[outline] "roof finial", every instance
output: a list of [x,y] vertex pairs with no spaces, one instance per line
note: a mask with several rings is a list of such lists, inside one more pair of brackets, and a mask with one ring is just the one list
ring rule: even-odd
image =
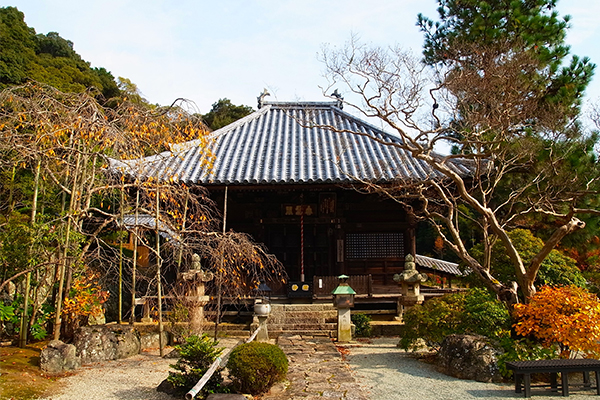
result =
[[343,96],[339,93],[337,87],[331,95],[333,97],[337,98],[338,100],[336,106],[341,109],[343,108]]
[[258,103],[258,109],[262,108],[263,103],[264,99],[266,96],[270,96],[270,93],[266,90],[268,89],[264,88],[262,93],[257,97]]

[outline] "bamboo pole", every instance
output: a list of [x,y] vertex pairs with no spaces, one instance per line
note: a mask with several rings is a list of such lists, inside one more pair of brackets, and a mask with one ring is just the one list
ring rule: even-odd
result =
[[[222,245],[220,246],[221,252],[221,256],[220,265],[218,269],[216,274],[217,282],[217,304],[215,324],[214,335],[214,341],[217,342],[218,330],[218,326],[220,322],[222,301],[222,278],[224,266],[224,251]],[[223,228],[222,226],[223,241],[225,238],[226,230],[227,214],[228,192],[228,186],[225,186],[224,201]]]
[[[27,320],[31,280],[31,272],[28,272],[26,278],[24,305],[23,312],[21,316],[19,338],[19,347],[22,348],[27,344],[27,340],[29,324]],[[35,225],[37,212],[37,204],[39,189],[39,180],[41,168],[41,159],[38,159],[36,167],[36,171],[34,181],[34,191],[32,201],[32,207],[30,220],[32,228]],[[14,173],[13,178],[14,180]]]
[[74,179],[67,218],[67,224],[65,238],[65,243],[63,253],[63,258],[60,264],[58,292],[56,302],[56,310],[53,337],[54,340],[59,340],[61,328],[62,320],[61,316],[63,296],[65,273],[67,266],[68,249],[70,243],[71,217],[77,195],[77,182],[81,159],[81,153],[78,152],[75,173],[73,179]]
[[185,400],[192,400],[202,389],[213,375],[219,366],[221,362],[221,358],[218,356],[194,387],[187,392],[185,396]]
[[184,209],[182,219],[182,225],[181,230],[182,234],[180,236],[179,251],[177,263],[178,271],[180,270],[183,254],[184,247],[183,244],[183,235],[185,230],[185,226],[187,221],[186,215],[187,217],[187,213],[189,198],[189,188],[186,188],[186,197],[184,205]]
[[26,276],[26,281],[24,303],[24,307],[23,312],[21,316],[19,338],[19,347],[24,348],[27,342],[28,325],[27,321],[28,305],[29,296],[31,280],[31,272],[28,272]]
[[122,322],[123,290],[123,232],[125,231],[124,224],[124,181],[122,176],[121,180],[120,203],[120,224],[121,228],[119,232],[119,272],[118,311],[118,321],[120,325]]
[[133,247],[132,280],[132,287],[131,291],[132,295],[131,300],[131,306],[130,325],[133,325],[135,323],[136,291],[136,280],[137,258],[138,234],[138,228],[139,206],[139,187],[136,192],[136,201],[134,223],[134,240]]
[[16,164],[13,164],[11,176],[9,195],[8,204],[9,207],[8,211],[8,215],[11,215],[14,209],[14,187],[15,183],[14,183],[16,176]]
[[159,202],[160,198],[159,183],[157,179],[156,196],[156,201],[155,205],[156,209],[155,216],[156,238],[156,247],[157,267],[156,280],[157,278],[158,312],[159,338],[159,342],[160,356],[163,357],[164,355],[163,331],[162,310],[162,296],[161,273],[160,239],[159,220],[160,222]]

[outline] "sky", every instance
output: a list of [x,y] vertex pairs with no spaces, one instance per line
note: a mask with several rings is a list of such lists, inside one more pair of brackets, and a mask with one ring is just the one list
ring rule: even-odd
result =
[[[356,34],[362,42],[384,47],[399,45],[420,55],[423,37],[415,24],[418,12],[437,20],[436,0],[210,0],[103,0],[14,0],[7,5],[15,6],[25,14],[25,22],[39,33],[57,32],[64,38],[73,42],[75,50],[94,67],[104,67],[116,77],[125,77],[134,82],[148,102],[166,105],[178,98],[185,98],[195,103],[197,112],[206,113],[218,99],[228,98],[235,104],[243,104],[256,108],[257,97],[265,87],[271,94],[267,101],[325,101],[321,88],[328,83],[323,76],[324,66],[317,56],[324,45],[341,46]],[[572,15],[571,26],[566,41],[571,46],[572,54],[587,56],[600,65],[600,25],[596,22],[600,11],[600,0],[558,0],[559,15]],[[588,101],[600,101],[600,66],[597,76],[588,89]]]

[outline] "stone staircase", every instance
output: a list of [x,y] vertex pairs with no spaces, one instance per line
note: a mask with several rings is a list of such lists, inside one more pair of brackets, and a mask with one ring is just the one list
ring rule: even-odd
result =
[[[304,335],[317,336],[336,337],[337,333],[337,311],[332,304],[272,304],[271,313],[267,320],[267,325],[269,336],[276,337],[282,334],[291,335]],[[257,324],[253,324],[253,328],[257,327]]]
[[[276,338],[283,334],[288,335],[319,336],[337,338],[337,311],[332,304],[282,304],[272,303],[271,313],[267,320],[267,327],[270,338]],[[256,319],[251,323],[248,319],[246,323],[221,323],[219,327],[219,336],[247,338],[259,327]],[[403,334],[404,323],[396,320],[371,320],[372,332],[373,336],[398,336]],[[215,326],[211,326],[206,331],[211,335]]]
[[[305,335],[330,337],[335,338],[337,335],[337,309],[331,304],[276,304],[271,303],[271,312],[267,320],[267,326],[269,337],[275,338],[283,334],[288,335]],[[258,321],[256,317],[252,322],[240,323],[234,323],[222,322],[219,326],[219,336],[242,337],[249,337],[258,327]],[[205,330],[209,333],[213,331],[213,324]]]

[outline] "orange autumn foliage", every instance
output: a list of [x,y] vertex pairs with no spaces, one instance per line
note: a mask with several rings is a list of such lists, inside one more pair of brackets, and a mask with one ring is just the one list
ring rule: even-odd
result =
[[97,283],[99,276],[89,271],[75,278],[68,296],[64,299],[62,311],[63,323],[65,331],[68,337],[80,326],[86,324],[90,316],[96,317],[102,315],[104,311],[102,305],[108,300],[109,292],[101,289]]
[[515,322],[514,326],[516,333],[523,336],[531,336],[537,339],[546,347],[557,345],[560,350],[560,358],[576,357],[580,352],[586,357],[592,357],[597,358],[600,354],[600,301],[597,296],[584,289],[574,286],[554,287],[544,286],[531,298],[529,304],[516,304],[514,311]]

